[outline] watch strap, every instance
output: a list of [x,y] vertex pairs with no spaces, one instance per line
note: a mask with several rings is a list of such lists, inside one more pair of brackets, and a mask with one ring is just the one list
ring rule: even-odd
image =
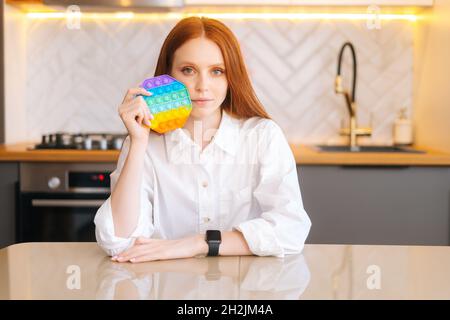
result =
[[209,250],[208,252],[208,256],[217,256],[219,252],[220,243],[213,241],[208,241]]
[[206,236],[205,241],[207,242],[208,246],[208,256],[218,256],[219,254],[219,249],[221,241],[221,234],[220,230],[207,230],[206,232]]

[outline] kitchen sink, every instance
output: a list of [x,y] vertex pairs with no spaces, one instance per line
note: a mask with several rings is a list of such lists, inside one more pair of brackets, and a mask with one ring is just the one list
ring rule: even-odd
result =
[[425,151],[419,150],[414,149],[409,147],[391,146],[358,146],[356,150],[351,150],[350,146],[343,146],[321,145],[317,145],[313,147],[320,152],[343,152],[364,153],[371,152],[394,153],[426,153]]

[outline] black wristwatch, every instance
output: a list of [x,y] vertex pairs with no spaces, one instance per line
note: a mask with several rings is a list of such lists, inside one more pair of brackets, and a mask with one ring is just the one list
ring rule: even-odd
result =
[[206,232],[205,241],[208,243],[209,249],[207,256],[217,256],[219,253],[219,248],[221,241],[221,234],[220,230],[207,230]]

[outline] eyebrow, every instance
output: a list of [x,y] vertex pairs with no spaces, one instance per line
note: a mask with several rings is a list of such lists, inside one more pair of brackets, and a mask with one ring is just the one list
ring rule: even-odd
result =
[[[184,61],[179,63],[180,64],[188,64],[192,65],[197,66],[196,64],[188,61]],[[224,63],[218,63],[210,65],[208,67],[220,66],[224,66]]]

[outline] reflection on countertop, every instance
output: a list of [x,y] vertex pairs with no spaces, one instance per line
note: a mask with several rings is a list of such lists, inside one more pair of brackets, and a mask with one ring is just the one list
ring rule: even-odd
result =
[[236,257],[217,257],[182,259],[134,264],[112,262],[95,243],[25,243],[11,246],[0,250],[0,299],[194,299],[220,299],[229,300],[252,299],[444,299],[450,299],[450,247],[402,246],[311,245],[306,245],[303,254],[286,256],[285,258],[248,256]]
[[294,255],[283,258],[247,256],[239,257],[216,257],[181,259],[136,264],[112,262],[95,243],[28,243],[11,246],[0,251],[0,279],[6,279],[0,283],[9,283],[9,287],[2,285],[0,289],[0,299],[11,299],[298,299],[307,286],[310,278],[310,274],[303,255]]
[[271,257],[258,258],[254,257],[213,257],[201,259],[183,259],[143,264],[121,264],[104,261],[100,264],[98,271],[98,287],[96,293],[96,299],[195,299],[229,299],[233,300],[246,299],[298,299],[308,284],[310,276],[304,257],[300,254],[282,259]]

